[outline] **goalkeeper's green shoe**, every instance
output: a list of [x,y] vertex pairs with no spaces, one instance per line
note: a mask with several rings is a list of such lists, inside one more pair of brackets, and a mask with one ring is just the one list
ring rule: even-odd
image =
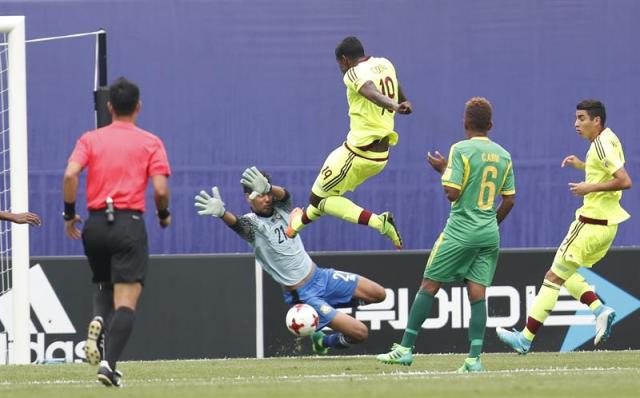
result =
[[312,343],[312,349],[315,354],[320,355],[327,355],[329,349],[328,347],[324,347],[322,343],[325,335],[322,331],[316,331],[310,336]]
[[410,366],[413,361],[413,357],[411,348],[404,347],[399,344],[394,343],[390,352],[385,354],[381,354],[376,357],[378,361],[387,364],[396,364],[406,366]]
[[481,372],[485,371],[485,370],[481,362],[480,357],[476,357],[474,358],[466,358],[463,364],[457,371],[459,373],[464,373]]
[[403,245],[402,239],[396,227],[394,217],[391,212],[387,211],[382,213],[378,216],[382,223],[380,233],[388,237],[392,241],[394,245],[398,250],[402,249]]

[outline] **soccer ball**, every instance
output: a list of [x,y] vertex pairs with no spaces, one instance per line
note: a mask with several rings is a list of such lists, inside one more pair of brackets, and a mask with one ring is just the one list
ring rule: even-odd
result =
[[308,336],[315,332],[319,322],[319,317],[315,309],[309,305],[305,304],[296,304],[295,306],[291,307],[286,316],[286,325],[290,332],[297,336]]

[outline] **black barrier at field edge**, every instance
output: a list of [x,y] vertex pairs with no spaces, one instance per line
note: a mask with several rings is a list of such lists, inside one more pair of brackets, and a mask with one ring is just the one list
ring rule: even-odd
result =
[[[147,280],[131,341],[124,353],[124,358],[141,360],[236,357],[255,357],[262,349],[265,356],[311,354],[308,340],[296,340],[285,328],[284,319],[287,307],[283,302],[281,288],[262,272],[262,297],[256,297],[255,258],[249,254],[223,255],[182,255],[152,256]],[[364,344],[334,354],[372,354],[386,351],[392,342],[399,341],[404,327],[403,320],[416,292],[429,251],[344,252],[311,253],[314,260],[321,266],[357,273],[383,284],[393,298],[378,308],[359,309],[353,314],[370,327],[369,340]],[[78,361],[90,316],[93,291],[85,257],[38,257],[30,259],[32,266],[39,264],[57,299],[42,300],[51,304],[45,308],[32,308],[32,319],[39,334],[32,336],[33,358],[62,357]],[[522,328],[527,308],[553,258],[554,249],[504,249],[501,255],[494,283],[494,293],[488,300],[490,322],[509,320]],[[640,314],[634,306],[640,296],[639,248],[618,248],[611,251],[586,277],[599,279],[596,287],[605,300],[617,302],[625,291],[629,313],[615,326],[613,338],[599,349],[640,349],[636,331],[640,326]],[[418,353],[463,352],[467,350],[465,299],[461,284],[444,288],[442,301],[435,305],[429,329],[422,330],[416,346]],[[535,350],[555,351],[576,345],[573,349],[593,349],[589,339],[580,342],[574,335],[589,332],[593,326],[571,325],[586,319],[583,315],[575,316],[575,310],[551,314],[558,325],[545,325],[535,343]],[[489,325],[485,341],[485,351],[505,351],[495,337],[493,326]],[[67,316],[73,329],[51,330],[52,325],[61,324],[47,315]],[[261,319],[256,320],[256,306],[263,311],[264,344],[256,333]],[[576,301],[562,296],[560,301],[569,307]],[[65,315],[55,312],[58,298]],[[48,295],[46,287],[37,288]]]

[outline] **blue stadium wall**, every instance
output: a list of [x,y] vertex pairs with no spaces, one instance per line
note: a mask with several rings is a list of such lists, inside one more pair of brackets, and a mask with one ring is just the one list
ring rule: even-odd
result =
[[[138,124],[163,138],[174,170],[171,178],[173,226],[164,232],[147,216],[153,253],[246,252],[247,246],[215,219],[196,217],[191,199],[199,190],[218,185],[229,210],[239,213],[247,211],[238,180],[244,167],[255,165],[271,172],[275,182],[289,188],[296,204],[305,204],[310,186],[326,155],[343,141],[348,129],[345,89],[332,50],[345,35],[359,35],[368,54],[389,57],[395,64],[405,92],[414,104],[415,114],[395,118],[400,140],[386,169],[351,196],[356,202],[375,211],[394,210],[408,249],[429,249],[446,221],[448,207],[437,177],[425,164],[426,151],[448,152],[449,145],[463,137],[461,122],[464,102],[471,96],[487,96],[495,107],[493,138],[512,152],[518,193],[517,206],[502,228],[504,247],[541,247],[558,245],[581,201],[570,194],[566,183],[584,179],[579,171],[559,169],[562,158],[569,154],[584,155],[588,146],[573,129],[575,103],[586,96],[602,99],[608,107],[608,123],[625,143],[628,171],[640,182],[639,151],[636,135],[640,119],[640,85],[639,2],[634,0],[447,1],[417,0],[395,1],[292,0],[200,1],[58,1],[0,1],[1,15],[26,15],[27,38],[32,38],[106,29],[108,34],[110,80],[123,74],[141,85],[143,108]],[[34,255],[80,255],[81,246],[62,237],[62,172],[76,139],[94,124],[92,105],[94,42],[91,38],[28,44],[28,79],[30,208],[44,216],[44,226],[31,232],[31,248]],[[314,251],[390,249],[391,244],[374,231],[326,217],[303,233],[307,248]],[[621,227],[615,245],[638,245],[640,196],[636,187],[624,195],[623,204],[635,217]],[[84,186],[79,194],[79,207],[84,207]]]

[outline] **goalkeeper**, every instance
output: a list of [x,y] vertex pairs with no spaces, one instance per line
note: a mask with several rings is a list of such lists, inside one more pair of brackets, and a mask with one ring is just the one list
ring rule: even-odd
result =
[[[205,191],[201,191],[195,198],[195,205],[200,216],[212,216],[220,218],[251,246],[260,265],[275,281],[283,286],[284,300],[289,305],[303,303],[311,305],[319,314],[319,323],[316,332],[311,335],[313,352],[320,355],[326,355],[329,348],[343,349],[366,340],[368,336],[368,330],[365,324],[346,314],[335,310],[339,307],[354,307],[358,305],[383,301],[386,294],[384,288],[371,280],[355,274],[316,266],[306,251],[300,237],[288,238],[285,232],[289,221],[291,209],[291,198],[289,192],[279,186],[271,184],[269,176],[252,166],[243,172],[241,181],[251,212],[239,217],[226,210],[217,187],[213,187],[211,196]],[[321,329],[328,325],[338,333],[324,335]]]

